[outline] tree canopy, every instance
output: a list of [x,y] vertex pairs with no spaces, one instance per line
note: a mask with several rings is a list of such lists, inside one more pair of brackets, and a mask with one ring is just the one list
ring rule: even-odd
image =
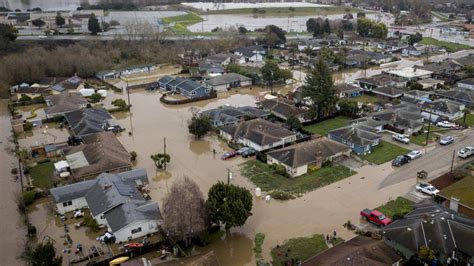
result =
[[163,227],[166,232],[177,240],[183,240],[187,242],[189,238],[197,236],[200,233],[206,230],[209,223],[208,218],[208,213],[203,194],[196,183],[187,177],[184,177],[184,179],[174,182],[164,200],[163,207],[163,218],[164,222]]
[[37,27],[42,27],[46,24],[45,23],[43,20],[40,19],[36,19],[30,22],[32,23],[32,24]]
[[7,24],[2,24],[4,23],[0,24],[0,49],[5,49],[9,47],[11,43],[15,41],[17,37],[18,32],[16,28],[14,26]]
[[167,165],[170,161],[170,155],[168,154],[163,153],[160,153],[152,155],[150,157],[154,162],[156,167],[161,169],[162,168],[166,168],[166,163]]
[[28,254],[28,258],[32,265],[35,266],[58,266],[62,265],[62,257],[58,256],[56,256],[56,254],[53,243],[49,241],[46,241],[48,242],[38,244],[37,247]]
[[63,18],[59,12],[58,12],[55,18],[55,24],[60,27],[64,25],[66,21],[65,22],[64,16]]
[[385,39],[388,33],[388,29],[386,25],[382,22],[378,23],[366,18],[360,18],[358,19],[357,20],[357,33],[362,37],[367,37],[378,38]]
[[313,115],[318,119],[334,113],[338,99],[337,91],[334,85],[330,70],[322,58],[319,58],[314,67],[310,71],[306,78],[306,84],[302,86],[303,92],[303,96],[311,99],[313,104],[311,108]]
[[210,117],[202,116],[194,116],[191,120],[188,126],[189,133],[193,134],[198,139],[202,137],[208,133],[212,128],[211,122],[209,118]]
[[206,203],[207,207],[208,207],[210,220],[215,223],[221,223],[225,224],[226,230],[236,226],[240,226],[244,225],[248,217],[252,215],[251,211],[252,207],[252,195],[247,189],[229,184],[224,184],[223,182],[219,182],[211,187],[208,192],[208,199]]
[[88,27],[89,33],[90,31],[92,35],[97,35],[101,30],[101,28],[98,20],[94,14],[92,14],[89,18],[88,23]]
[[268,25],[263,29],[266,34],[263,40],[264,43],[269,46],[272,47],[286,42],[286,33],[284,30],[277,26],[273,25]]
[[273,61],[267,60],[264,65],[261,69],[262,78],[271,89],[271,93],[273,93],[273,84],[280,82],[283,82],[287,80],[292,78],[292,73],[290,70],[284,69],[280,69],[277,63]]
[[418,32],[414,34],[411,34],[409,35],[407,41],[408,39],[408,44],[411,45],[415,45],[413,44],[421,42],[423,38],[422,34],[421,34]]

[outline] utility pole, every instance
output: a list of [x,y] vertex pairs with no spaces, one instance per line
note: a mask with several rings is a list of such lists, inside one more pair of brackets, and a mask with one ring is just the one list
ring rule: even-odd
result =
[[451,164],[450,175],[452,175],[454,165],[455,155],[456,150],[453,150],[452,159]]
[[229,186],[230,183],[231,178],[232,180],[232,173],[229,168],[225,168],[227,169],[227,183]]
[[167,159],[166,158],[166,137],[164,137],[164,153],[165,157],[164,160],[165,158],[164,163],[164,169],[166,170]]
[[426,134],[425,149],[425,154],[427,149],[429,139],[430,131],[431,124],[431,120],[432,110],[430,110],[429,113],[428,129],[427,136]]
[[126,86],[127,95],[128,99],[128,105],[129,109],[131,108],[130,99],[129,83],[128,77],[126,80],[127,85]]

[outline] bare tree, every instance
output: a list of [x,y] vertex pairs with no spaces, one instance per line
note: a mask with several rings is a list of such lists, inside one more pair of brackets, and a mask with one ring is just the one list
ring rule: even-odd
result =
[[184,240],[187,246],[189,243],[190,238],[196,236],[207,229],[208,223],[208,213],[203,195],[196,183],[187,177],[183,177],[185,178],[176,182],[172,186],[169,193],[164,200],[163,208],[164,228],[165,232],[176,240]]

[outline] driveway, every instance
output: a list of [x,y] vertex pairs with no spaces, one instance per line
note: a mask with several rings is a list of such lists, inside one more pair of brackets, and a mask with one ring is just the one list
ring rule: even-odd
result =
[[393,134],[389,132],[384,132],[382,135],[382,140],[386,141],[388,142],[399,146],[410,150],[422,150],[424,147],[418,145],[410,142],[409,144],[406,144],[393,140],[392,137]]
[[[436,177],[450,170],[453,152],[463,147],[474,143],[474,129],[467,129],[460,133],[459,136],[455,136],[455,140],[454,143],[446,146],[442,146],[437,143],[435,148],[430,150],[420,158],[413,161],[408,164],[401,167],[386,177],[380,185],[381,188],[396,184],[404,180],[413,179],[416,183],[416,173],[419,171],[424,170],[428,172],[428,178],[431,179]],[[455,155],[454,160],[454,167],[465,163],[470,160],[461,159]]]

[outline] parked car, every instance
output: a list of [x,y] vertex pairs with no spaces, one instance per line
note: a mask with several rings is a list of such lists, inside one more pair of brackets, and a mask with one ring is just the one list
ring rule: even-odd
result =
[[248,148],[248,149],[241,153],[242,157],[246,158],[252,156],[256,154],[256,150],[253,148]]
[[81,210],[76,210],[73,215],[74,218],[79,218],[84,216],[84,212]]
[[226,160],[234,157],[239,154],[236,151],[232,150],[233,151],[226,152],[222,155],[221,159],[224,160]]
[[408,157],[411,160],[413,160],[422,156],[422,152],[417,150],[413,150],[415,151],[412,151],[404,156]]
[[458,157],[466,159],[465,158],[471,157],[469,156],[474,155],[474,146],[466,146],[458,151]]
[[382,212],[375,210],[371,210],[366,208],[360,212],[360,214],[362,217],[364,219],[370,222],[380,226],[386,226],[390,224],[391,223],[391,219],[385,216]]
[[403,166],[403,165],[408,163],[410,161],[409,157],[405,156],[401,155],[403,156],[399,156],[395,158],[392,162],[392,166],[394,166],[398,167]]
[[392,139],[399,142],[406,144],[409,144],[410,143],[410,139],[406,136],[401,134],[394,134],[393,136],[392,134]]
[[451,136],[445,136],[440,139],[440,144],[442,145],[446,145],[450,144],[454,142],[454,138]]
[[447,121],[442,121],[437,123],[436,122],[436,126],[444,128],[454,128],[458,126],[454,123]]
[[416,186],[416,190],[419,192],[421,192],[431,196],[435,196],[439,191],[439,190],[435,188],[435,187],[429,184],[422,183],[418,183]]

